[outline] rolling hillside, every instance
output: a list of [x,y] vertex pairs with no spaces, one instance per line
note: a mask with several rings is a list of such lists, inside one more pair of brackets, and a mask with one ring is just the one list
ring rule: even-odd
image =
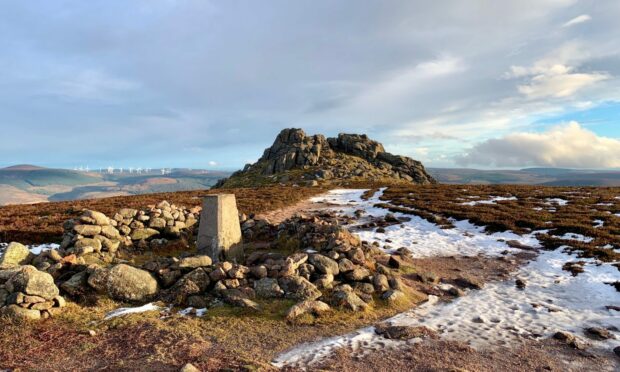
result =
[[172,169],[169,173],[162,175],[160,170],[154,170],[148,173],[113,173],[85,172],[63,169],[56,169],[44,168],[31,165],[18,165],[0,169],[0,205],[36,203],[40,202],[85,199],[115,196],[147,194],[151,193],[208,189],[220,179],[226,177],[229,173],[213,171]]

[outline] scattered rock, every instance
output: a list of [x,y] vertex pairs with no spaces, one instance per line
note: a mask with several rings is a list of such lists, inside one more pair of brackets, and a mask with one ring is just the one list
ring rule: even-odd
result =
[[284,290],[286,298],[293,299],[300,301],[307,300],[315,300],[322,296],[322,294],[316,287],[316,286],[304,278],[297,276],[287,276],[279,279],[278,282],[281,288]]
[[616,337],[608,330],[604,328],[598,327],[590,327],[585,330],[586,335],[591,338],[599,340],[615,339]]
[[200,255],[196,256],[182,258],[178,264],[178,268],[190,268],[207,267],[212,265],[212,260],[210,256],[204,255]]
[[414,338],[418,338],[437,337],[436,332],[426,327],[422,326],[397,326],[385,324],[382,324],[375,326],[375,333],[389,339],[404,340],[408,340]]
[[475,278],[471,277],[460,277],[454,280],[455,284],[463,288],[474,289],[479,290],[483,288],[484,284],[483,282]]
[[190,363],[186,363],[180,370],[180,372],[199,372],[201,371]]
[[331,299],[331,304],[334,306],[354,311],[362,311],[368,308],[367,303],[362,300],[358,295],[351,291],[341,290],[337,290],[332,294]]
[[286,314],[286,318],[290,321],[296,319],[305,314],[310,314],[318,316],[322,313],[329,311],[330,309],[329,305],[321,301],[305,301],[295,304],[288,310]]
[[141,270],[125,264],[120,264],[113,267],[109,272],[107,284],[107,289],[110,296],[115,299],[123,301],[136,302],[146,302],[157,294],[159,287],[156,279],[147,271]]

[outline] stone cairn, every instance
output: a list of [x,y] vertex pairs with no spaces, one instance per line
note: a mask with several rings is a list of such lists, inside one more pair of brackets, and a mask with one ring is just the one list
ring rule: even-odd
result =
[[0,257],[0,315],[18,319],[35,320],[50,317],[58,312],[65,304],[64,298],[59,295],[59,290],[51,275],[27,264],[32,259],[32,255],[28,248],[18,243],[11,243]]
[[[327,213],[317,216],[297,216],[277,225],[240,215],[240,228],[247,243],[269,243],[265,250],[253,250],[239,262],[222,261],[214,263],[208,255],[185,252],[176,257],[154,255],[152,259],[141,264],[132,264],[119,258],[115,253],[120,249],[150,248],[163,245],[158,240],[170,239],[169,244],[195,226],[198,209],[186,210],[163,202],[142,210],[124,209],[110,218],[98,212],[87,211],[78,219],[65,223],[65,235],[60,249],[46,251],[34,257],[24,246],[26,257],[6,255],[13,249],[5,250],[4,257],[13,257],[14,268],[0,272],[1,293],[5,303],[31,309],[41,309],[41,318],[53,314],[53,309],[64,303],[58,295],[58,289],[78,301],[94,294],[105,295],[119,301],[134,303],[161,300],[174,305],[204,308],[223,303],[255,310],[261,309],[257,299],[283,298],[298,301],[286,315],[291,320],[307,313],[316,315],[333,307],[356,311],[367,310],[378,300],[390,305],[404,299],[404,285],[390,266],[385,253],[375,246],[361,241],[340,225],[346,222],[335,214]],[[37,279],[33,283],[47,283],[45,292],[31,290],[27,284],[30,276],[45,277],[45,281]],[[376,258],[380,256],[389,265],[383,266]]]
[[162,239],[179,239],[183,232],[193,227],[198,221],[200,207],[189,209],[172,205],[165,200],[158,204],[149,206],[142,210],[126,208],[120,209],[111,219],[97,211],[86,210],[79,218],[66,221],[63,227],[65,231],[60,248],[66,254],[80,256],[94,253],[99,254],[104,261],[109,261],[118,250],[120,246],[142,249],[152,248],[165,243]]

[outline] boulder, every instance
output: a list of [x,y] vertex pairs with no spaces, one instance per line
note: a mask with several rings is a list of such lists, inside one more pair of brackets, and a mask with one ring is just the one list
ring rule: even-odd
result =
[[304,278],[297,276],[287,276],[279,278],[278,283],[285,293],[285,297],[290,299],[294,299],[299,301],[308,300],[315,300],[322,296],[322,294],[316,287],[316,286]]
[[394,303],[402,300],[406,297],[404,293],[402,291],[396,290],[391,290],[384,292],[381,297],[384,300],[388,301],[388,303]]
[[112,298],[123,301],[136,302],[141,302],[148,301],[156,295],[159,289],[157,281],[148,271],[143,270],[124,264],[120,264],[113,267],[109,272],[107,283],[107,287],[108,293]]
[[1,254],[0,252],[0,270],[26,264],[31,260],[32,255],[28,248],[21,244],[16,242],[11,242]]
[[49,274],[38,270],[32,266],[24,266],[6,282],[6,288],[9,292],[14,293],[20,292],[29,295],[39,296],[44,298],[49,301],[59,294],[59,288],[55,285],[53,277]]
[[315,268],[318,272],[322,274],[326,274],[335,276],[339,274],[339,267],[338,262],[328,257],[324,256],[320,254],[314,254],[309,257],[309,261]]
[[362,311],[368,308],[367,303],[362,300],[358,295],[351,291],[345,290],[336,290],[332,295],[331,300],[331,304],[334,306],[343,308],[354,311]]

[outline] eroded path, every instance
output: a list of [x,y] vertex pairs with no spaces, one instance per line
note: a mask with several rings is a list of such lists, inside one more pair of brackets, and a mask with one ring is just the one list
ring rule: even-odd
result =
[[[620,331],[619,294],[613,286],[608,284],[620,281],[620,271],[610,263],[602,263],[592,259],[581,259],[583,272],[575,276],[562,268],[566,263],[579,260],[573,255],[560,249],[553,251],[538,250],[538,256],[513,272],[508,280],[487,283],[483,289],[468,291],[467,295],[450,302],[441,302],[434,296],[424,305],[389,319],[392,325],[425,326],[438,332],[442,342],[454,342],[481,350],[492,350],[503,347],[515,349],[539,347],[546,344],[550,353],[558,353],[556,345],[550,344],[548,339],[557,331],[567,331],[577,336],[582,344],[603,359],[585,363],[577,357],[562,357],[580,369],[611,370],[618,368],[618,362],[612,350],[620,345]],[[417,258],[440,257],[481,257],[499,260],[510,260],[522,253],[521,249],[508,247],[506,241],[515,241],[526,247],[540,248],[535,232],[525,235],[517,235],[509,232],[488,234],[481,228],[464,221],[452,221],[455,228],[445,229],[413,215],[409,221],[382,229],[358,229],[364,223],[377,217],[385,217],[388,211],[374,206],[379,200],[381,192],[366,200],[362,198],[363,190],[333,190],[327,194],[310,199],[311,201],[344,214],[361,216],[350,228],[364,240],[378,243],[386,252],[405,247]],[[348,334],[298,346],[278,356],[272,364],[279,367],[312,368],[329,359],[340,358],[339,362],[346,364],[344,354],[355,354],[357,358],[368,358],[388,352],[394,355],[400,350],[405,350],[422,341],[416,338],[405,341],[388,340],[376,334],[374,327],[367,327]],[[601,339],[586,330],[592,327],[609,331],[611,339]],[[522,282],[521,289],[514,284],[517,278]]]

